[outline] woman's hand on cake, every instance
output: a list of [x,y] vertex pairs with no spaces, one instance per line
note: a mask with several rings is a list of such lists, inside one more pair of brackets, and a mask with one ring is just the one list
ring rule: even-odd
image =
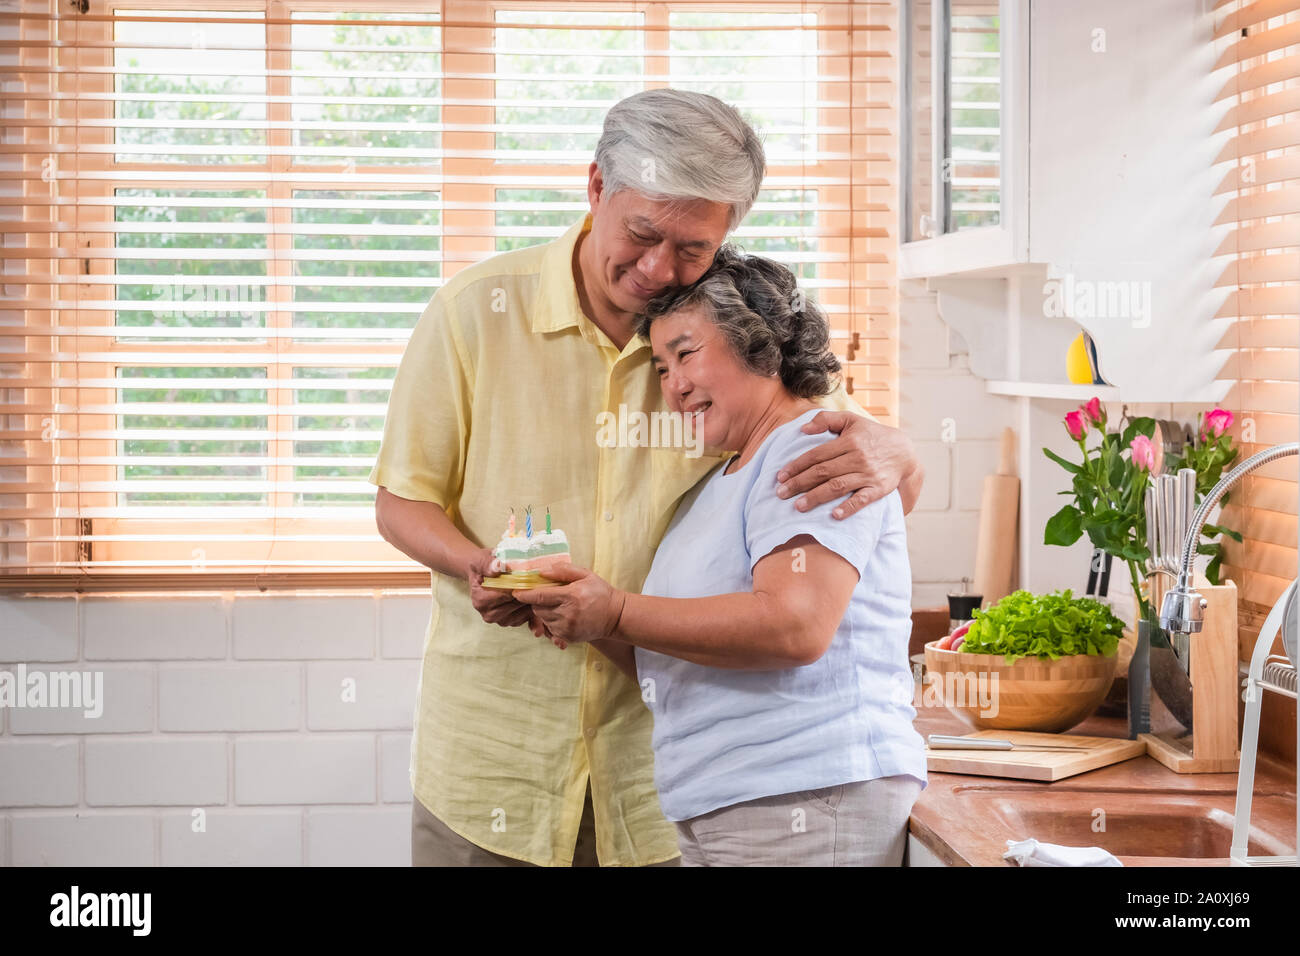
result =
[[515,600],[510,591],[482,587],[484,577],[499,575],[505,571],[504,565],[495,555],[492,549],[484,548],[469,563],[466,576],[468,581],[472,605],[486,623],[495,624],[504,627],[513,627],[534,622],[532,608]]
[[627,593],[614,588],[593,572],[570,564],[547,568],[546,577],[563,582],[565,586],[513,592],[519,601],[531,606],[536,620],[544,626],[546,636],[568,643],[580,643],[613,636],[616,631]]

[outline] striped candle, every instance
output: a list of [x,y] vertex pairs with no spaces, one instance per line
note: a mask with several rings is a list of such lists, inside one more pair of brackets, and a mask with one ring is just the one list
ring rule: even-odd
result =
[[532,534],[532,526],[531,507],[526,510],[525,525],[525,529],[526,537],[531,538]]

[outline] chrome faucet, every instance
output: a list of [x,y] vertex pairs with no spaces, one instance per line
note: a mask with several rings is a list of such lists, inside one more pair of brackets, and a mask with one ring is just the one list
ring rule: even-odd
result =
[[1300,453],[1300,443],[1290,443],[1271,447],[1255,454],[1223,476],[1204,499],[1191,520],[1182,548],[1177,584],[1165,594],[1160,615],[1160,627],[1166,631],[1186,634],[1202,631],[1206,599],[1190,585],[1193,563],[1202,529],[1210,512],[1230,487],[1244,475],[1274,460]]
[[[1229,857],[1233,865],[1296,865],[1300,850],[1295,855],[1249,856],[1250,826],[1263,690],[1272,690],[1294,699],[1296,695],[1295,605],[1297,582],[1293,581],[1275,605],[1258,633],[1245,684],[1245,723],[1243,727],[1232,840]],[[1190,634],[1202,631],[1206,599],[1189,585],[1193,562],[1202,528],[1210,512],[1227,490],[1245,474],[1271,461],[1300,453],[1300,443],[1289,443],[1265,449],[1241,463],[1215,485],[1193,516],[1182,550],[1177,585],[1165,595],[1160,616],[1160,626],[1170,632]],[[1272,663],[1269,652],[1279,631],[1283,632],[1283,642],[1290,662]],[[1296,812],[1297,833],[1300,837],[1300,806],[1298,802]],[[1298,722],[1296,744],[1300,749],[1300,726]]]

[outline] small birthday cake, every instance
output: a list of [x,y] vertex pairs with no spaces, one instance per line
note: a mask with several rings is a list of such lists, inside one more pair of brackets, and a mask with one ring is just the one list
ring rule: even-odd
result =
[[494,550],[495,556],[505,564],[508,573],[543,572],[557,565],[571,563],[568,541],[563,531],[552,530],[549,508],[546,515],[546,528],[544,532],[534,533],[530,506],[525,512],[525,527],[523,535],[517,532],[513,510],[510,517],[507,530]]

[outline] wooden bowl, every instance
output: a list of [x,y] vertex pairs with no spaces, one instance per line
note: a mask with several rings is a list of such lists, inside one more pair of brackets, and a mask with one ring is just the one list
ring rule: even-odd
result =
[[1118,656],[1071,655],[1051,662],[1025,657],[1008,666],[1002,655],[939,650],[935,641],[925,645],[926,683],[923,694],[924,703],[940,702],[974,729],[1020,730],[1053,733],[1066,731],[1091,715],[1107,695],[1116,672]]

